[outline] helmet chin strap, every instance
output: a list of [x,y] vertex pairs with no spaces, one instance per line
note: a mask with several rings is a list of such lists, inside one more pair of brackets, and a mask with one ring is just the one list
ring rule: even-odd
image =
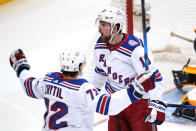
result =
[[120,31],[120,29],[115,33],[114,34],[112,33],[114,28],[114,25],[111,25],[111,36],[109,42],[110,44],[112,41],[114,36],[118,34]]
[[79,72],[78,79],[80,79],[82,75],[81,72],[80,74]]
[[78,74],[78,78],[82,78],[81,77],[83,73],[83,64],[82,63],[82,68],[80,70],[79,68]]

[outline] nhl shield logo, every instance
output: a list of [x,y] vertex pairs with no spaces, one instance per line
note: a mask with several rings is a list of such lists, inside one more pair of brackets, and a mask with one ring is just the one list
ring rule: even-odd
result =
[[129,40],[128,43],[130,46],[134,46],[138,44],[137,42],[133,40]]

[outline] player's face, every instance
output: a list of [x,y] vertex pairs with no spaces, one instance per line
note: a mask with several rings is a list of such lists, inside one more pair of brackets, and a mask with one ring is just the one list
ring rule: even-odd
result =
[[111,35],[111,27],[110,23],[105,22],[103,21],[99,21],[99,26],[98,27],[99,31],[102,36],[102,41],[106,43],[108,43],[110,39]]

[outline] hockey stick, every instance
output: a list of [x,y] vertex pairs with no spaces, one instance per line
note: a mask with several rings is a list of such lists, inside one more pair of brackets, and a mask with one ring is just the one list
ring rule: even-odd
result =
[[176,37],[184,40],[189,42],[194,43],[194,40],[193,40],[189,38],[187,38],[183,36],[177,34],[173,32],[171,32],[171,36],[175,36]]
[[196,106],[189,105],[185,105],[175,104],[167,104],[168,107],[172,107],[183,108],[196,109]]
[[[141,5],[142,11],[142,20],[143,32],[144,46],[144,52],[145,66],[145,71],[147,72],[149,70],[148,65],[148,52],[147,43],[147,39],[146,24],[146,16],[145,18],[146,14],[145,9],[145,4],[144,0],[141,0],[141,3],[142,7]],[[154,124],[152,124],[152,129],[153,131],[156,130],[156,125]]]
[[[195,40],[193,40],[189,38],[187,38],[183,36],[177,34],[173,32],[171,32],[171,36],[175,36],[176,37],[184,40],[190,42],[194,44],[194,49],[196,53],[196,37]],[[196,32],[195,31],[195,33],[196,33]]]
[[147,41],[146,26],[146,22],[145,13],[146,15],[145,10],[145,4],[144,0],[141,0],[141,3],[142,7],[141,5],[142,11],[142,20],[143,32],[144,46],[144,52],[145,66],[145,70],[148,71],[148,56]]
[[186,64],[183,66],[182,71],[185,69],[183,68],[185,68],[189,65],[190,61],[190,58],[189,58]]

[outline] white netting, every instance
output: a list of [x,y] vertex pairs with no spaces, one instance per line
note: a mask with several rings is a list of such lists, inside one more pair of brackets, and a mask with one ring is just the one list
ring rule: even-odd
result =
[[87,80],[91,79],[92,74],[95,68],[94,54],[93,50],[94,52],[94,46],[96,43],[96,42],[100,35],[98,32],[89,44],[90,45],[86,48],[84,54],[85,52],[86,60],[87,62],[85,67],[84,70],[83,77],[89,79]]
[[[193,47],[193,44],[191,43],[175,37],[171,37],[170,33],[173,32],[193,40],[195,39],[196,35],[194,32],[194,28],[196,28],[196,0],[145,0],[145,3],[149,3],[151,7],[150,11],[149,11],[151,20],[150,18],[151,29],[147,36],[148,41],[147,42],[148,45],[152,50],[154,54],[156,60],[159,59],[184,62],[189,58],[193,59],[191,61],[196,63],[196,54]],[[114,6],[121,8],[125,10],[126,8],[126,0],[111,0],[111,5]],[[141,4],[141,0],[135,0],[133,5],[136,5]],[[142,38],[142,33],[138,33],[138,32],[134,30],[135,34]],[[137,21],[133,23],[141,23],[141,21]],[[138,25],[142,26],[143,25],[139,24]]]
[[194,28],[196,27],[196,1],[194,0],[160,0],[152,1],[154,0],[149,0],[150,3],[152,8],[151,9],[151,30],[148,35],[148,41],[149,45],[154,52],[170,52],[168,56],[165,53],[166,59],[177,56],[177,58],[178,58],[179,54],[181,54],[182,59],[173,59],[174,60],[181,60],[188,57],[192,57],[192,60],[195,56],[196,57],[194,49],[192,43],[185,41],[175,37],[171,37],[170,32],[174,32],[188,38],[195,39],[196,35],[194,32]]

